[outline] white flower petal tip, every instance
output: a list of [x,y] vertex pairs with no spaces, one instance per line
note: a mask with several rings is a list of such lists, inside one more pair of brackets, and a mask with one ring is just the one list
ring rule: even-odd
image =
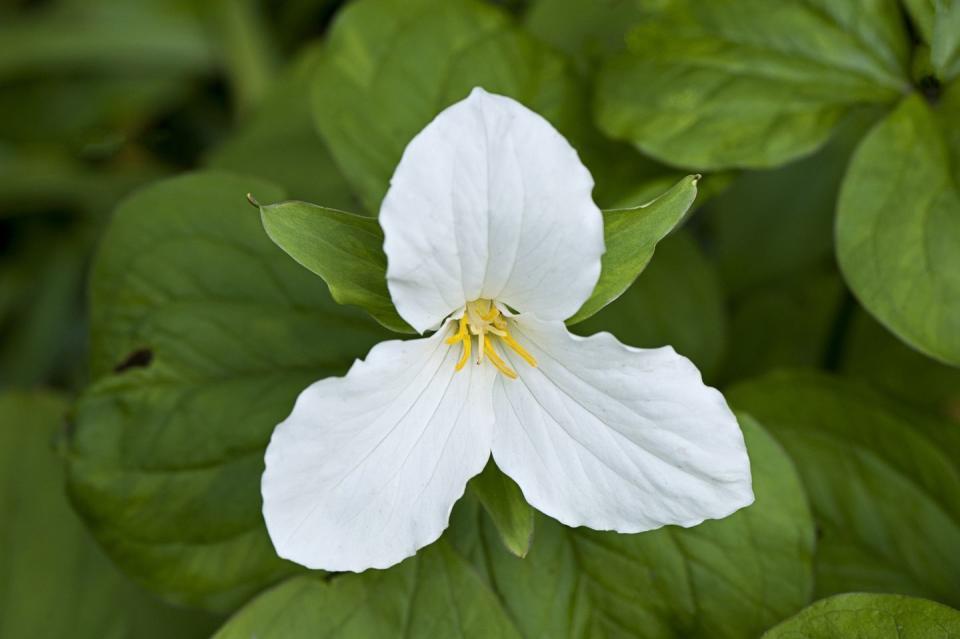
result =
[[593,179],[570,144],[546,119],[514,100],[475,88],[467,98],[445,109],[410,142],[401,159],[382,204],[379,219],[384,231],[388,288],[400,315],[421,334],[470,301],[489,298],[546,319],[565,319],[573,315],[593,291],[600,274],[600,258],[604,251],[602,214],[592,199]]
[[496,418],[492,453],[498,466],[518,483],[530,504],[566,525],[630,533],[646,531],[667,525],[694,526],[707,519],[724,518],[754,501],[749,460],[740,428],[720,392],[703,384],[697,367],[669,347],[647,350],[624,346],[607,332],[584,338],[570,334],[561,322],[545,322],[529,316],[518,316],[514,333],[538,363],[537,368],[525,367],[516,355],[507,351],[506,359],[519,373],[518,381],[498,380],[493,387]]
[[275,429],[266,453],[266,469],[262,478],[263,512],[268,531],[279,556],[314,569],[357,572],[394,565],[436,540],[447,526],[452,506],[462,496],[467,481],[483,469],[489,458],[492,423],[491,391],[493,371],[486,367],[470,367],[455,376],[454,369],[459,353],[444,341],[449,332],[442,331],[429,338],[378,343],[364,361],[357,361],[345,377],[323,379],[301,393],[290,416]]

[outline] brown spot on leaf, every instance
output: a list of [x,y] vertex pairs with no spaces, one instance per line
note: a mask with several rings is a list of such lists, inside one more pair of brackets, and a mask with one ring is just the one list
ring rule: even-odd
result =
[[120,373],[133,368],[141,368],[146,367],[152,362],[153,356],[152,350],[148,348],[143,348],[131,352],[125,359],[115,366],[114,373]]

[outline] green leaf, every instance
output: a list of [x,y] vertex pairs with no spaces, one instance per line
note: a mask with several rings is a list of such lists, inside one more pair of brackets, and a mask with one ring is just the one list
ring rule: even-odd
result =
[[739,639],[756,635],[809,602],[812,581],[813,526],[798,475],[780,446],[749,417],[740,417],[752,464],[756,503],[723,520],[707,522],[691,529],[672,527],[635,535],[567,528],[543,516],[537,517],[537,539],[526,559],[518,559],[501,548],[494,528],[467,501],[455,512],[450,538],[487,576],[522,634],[528,637],[603,637]]
[[852,593],[839,595],[816,602],[796,615],[763,635],[763,639],[955,639],[960,637],[960,612],[930,601],[897,595]]
[[954,125],[960,116],[960,84],[947,90],[935,111],[917,95],[910,96],[869,134],[857,150],[844,181],[839,200],[836,237],[839,263],[848,283],[865,308],[894,333],[916,349],[947,363],[960,366],[960,241],[960,141]]
[[270,238],[300,264],[326,281],[335,300],[342,304],[354,304],[366,310],[384,326],[398,332],[412,333],[413,329],[400,317],[392,303],[386,283],[386,256],[383,250],[384,234],[376,219],[300,202],[285,202],[260,207],[263,225]]
[[344,574],[327,581],[311,577],[294,578],[262,594],[243,608],[215,635],[215,639],[248,639],[252,637],[281,637],[288,639],[339,637],[364,638],[395,637],[432,639],[438,637],[455,637],[485,639],[520,639],[518,634],[494,596],[466,562],[441,541],[400,564],[384,571],[373,570],[360,574]]
[[309,98],[310,81],[323,54],[322,48],[315,45],[307,47],[272,85],[263,102],[245,123],[206,159],[209,166],[263,178],[283,187],[292,198],[322,203],[327,206],[349,210],[356,208],[357,202],[314,127]]
[[849,0],[782,0],[721,0],[705,3],[694,0],[664,0],[662,8],[628,35],[629,52],[609,59],[600,76],[596,97],[598,124],[611,137],[628,140],[650,155],[672,164],[707,169],[730,167],[772,167],[813,151],[827,140],[839,120],[858,105],[892,102],[909,89],[909,45],[898,1],[880,0],[865,5]]
[[283,193],[266,182],[222,173],[201,173],[159,182],[133,196],[120,205],[101,245],[91,276],[92,366],[97,382],[85,392],[76,409],[76,429],[70,443],[69,488],[76,505],[108,553],[133,577],[172,600],[216,610],[228,610],[296,567],[277,558],[262,521],[260,487],[264,451],[274,426],[288,414],[298,393],[315,380],[343,373],[351,362],[388,334],[361,313],[334,303],[321,280],[293,262],[268,239],[244,194],[254,192],[266,199],[282,199]]
[[534,511],[526,501],[519,487],[515,482],[498,469],[492,458],[482,473],[471,480],[469,486],[488,514],[497,530],[506,549],[518,557],[525,557],[529,551],[534,533]]
[[715,268],[688,233],[681,229],[658,244],[656,257],[624,294],[591,318],[572,327],[573,332],[583,335],[604,331],[612,332],[621,342],[632,346],[653,348],[669,344],[696,363],[706,378],[711,378],[718,370],[726,345],[727,320],[724,297]]
[[474,85],[515,98],[556,124],[574,120],[571,99],[578,91],[563,60],[542,44],[517,29],[501,11],[478,1],[416,0],[400,3],[392,0],[358,0],[340,12],[330,32],[326,52],[315,78],[313,90],[315,121],[332,154],[368,211],[376,213],[405,145],[445,107],[466,97]]
[[591,316],[624,293],[648,264],[653,255],[656,244],[668,234],[684,217],[696,197],[699,175],[692,175],[683,179],[655,200],[639,207],[628,209],[604,211],[604,238],[606,250],[602,258],[602,270],[600,278],[590,297],[575,315],[568,320],[568,324],[574,324]]
[[50,443],[63,427],[67,401],[56,394],[39,392],[8,392],[0,395],[0,516],[0,545],[5,550],[0,555],[0,636],[13,639],[21,637],[91,639],[118,639],[182,637],[186,639],[207,637],[217,620],[206,615],[178,610],[154,601],[122,576],[95,545],[71,509],[63,493],[62,465]]
[[776,374],[734,387],[726,396],[736,408],[748,411],[764,423],[795,460],[807,490],[819,531],[816,564],[818,597],[848,591],[893,592],[930,598],[952,605],[960,603],[960,499],[960,432],[954,424],[936,421],[898,405],[863,386],[823,374],[794,372]]

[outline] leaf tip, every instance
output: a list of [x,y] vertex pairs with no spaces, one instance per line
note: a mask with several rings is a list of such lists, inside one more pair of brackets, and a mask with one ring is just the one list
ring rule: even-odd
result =
[[259,209],[261,206],[260,204],[252,194],[253,193],[247,192],[246,197],[247,201],[253,206]]

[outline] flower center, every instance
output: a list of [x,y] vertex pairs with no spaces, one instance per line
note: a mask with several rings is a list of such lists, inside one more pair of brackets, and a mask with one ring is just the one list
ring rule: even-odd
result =
[[462,355],[455,367],[455,371],[460,371],[471,357],[473,337],[478,341],[476,362],[479,366],[485,355],[498,371],[511,379],[517,379],[517,373],[507,365],[493,347],[493,339],[497,338],[521,357],[532,367],[537,367],[537,360],[510,336],[507,320],[496,305],[491,300],[480,299],[467,303],[457,331],[445,341],[449,344],[462,343]]

